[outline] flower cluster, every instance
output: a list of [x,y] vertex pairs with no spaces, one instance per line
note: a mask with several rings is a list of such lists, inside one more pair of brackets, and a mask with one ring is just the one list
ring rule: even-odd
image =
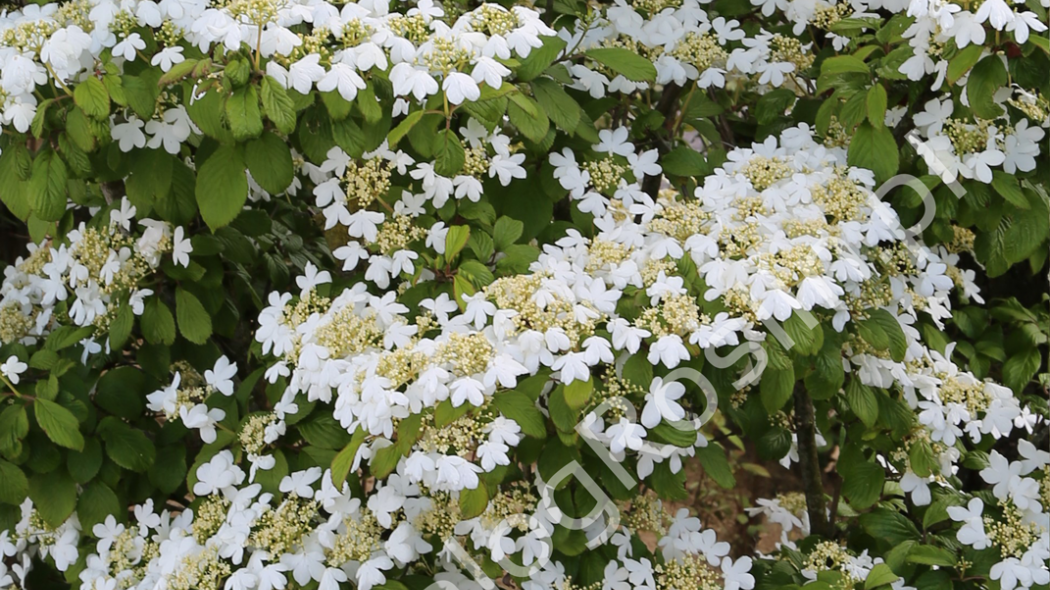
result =
[[[141,281],[152,273],[169,252],[175,262],[187,265],[192,247],[182,228],[149,219],[140,220],[141,236],[130,232],[136,209],[125,199],[109,213],[108,224],[83,224],[68,233],[66,243],[49,241],[30,247],[30,255],[5,268],[5,276],[0,292],[0,343],[18,342],[32,344],[45,337],[58,325],[93,328],[95,332],[104,333],[125,307],[136,316],[143,315],[145,298],[153,294],[153,290],[140,286]],[[100,345],[92,342],[89,330],[85,335],[85,354],[101,350]]]
[[[334,91],[350,102],[367,87],[366,79],[373,69],[389,77],[395,96],[423,101],[440,92],[453,104],[479,99],[483,85],[497,90],[511,71],[499,61],[525,57],[555,32],[541,21],[536,11],[520,6],[509,9],[490,3],[446,23],[442,7],[427,1],[404,13],[390,12],[386,2],[355,3],[342,8],[326,2],[314,3],[256,0],[217,4],[172,2],[93,3],[79,2],[13,11],[0,16],[0,58],[6,63],[0,82],[3,123],[27,132],[39,105],[36,87],[52,84],[64,87],[100,64],[113,75],[139,59],[166,72],[220,47],[236,52],[244,43],[253,48],[255,59],[266,59],[265,72],[284,87],[305,94],[314,88],[323,92]],[[141,111],[114,121],[113,136],[126,151],[133,146],[163,147],[173,154],[194,128],[183,106],[172,97],[159,97],[156,109],[144,122]]]
[[[0,198],[38,242],[5,271],[0,296],[0,458],[0,588],[33,586],[38,566],[56,569],[81,590],[291,590],[480,588],[483,574],[520,590],[750,590],[768,587],[1027,589],[1050,584],[1050,455],[1035,444],[1045,432],[1046,403],[1025,396],[1049,337],[1027,308],[1007,310],[1022,328],[1007,336],[978,309],[986,279],[1022,261],[1034,272],[1045,264],[1047,177],[1038,164],[1050,119],[1045,83],[1047,1],[851,0],[624,0],[511,4],[369,0],[70,0],[0,12]],[[800,473],[745,509],[780,528],[774,552],[735,550],[687,507],[692,469],[728,489],[739,456],[728,444]],[[898,171],[913,171],[927,191],[875,192]],[[942,209],[910,230],[916,199],[935,190]],[[841,479],[825,498],[824,473]]]

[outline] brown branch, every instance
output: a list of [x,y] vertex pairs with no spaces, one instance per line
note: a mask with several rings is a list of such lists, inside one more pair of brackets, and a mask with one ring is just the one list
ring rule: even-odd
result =
[[829,538],[835,537],[834,527],[828,518],[826,501],[816,441],[815,413],[813,404],[800,381],[794,389],[795,420],[799,463],[810,524],[810,530],[814,534]]

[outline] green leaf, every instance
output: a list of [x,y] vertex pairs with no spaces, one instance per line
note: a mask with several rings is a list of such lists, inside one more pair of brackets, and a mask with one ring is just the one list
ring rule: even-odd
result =
[[866,342],[875,348],[881,350],[888,350],[890,345],[890,337],[882,327],[881,323],[870,318],[858,320],[854,322],[859,336]]
[[364,153],[365,137],[364,133],[360,127],[350,117],[341,121],[333,121],[331,125],[332,131],[332,138],[339,147],[352,157],[359,157]]
[[563,433],[574,433],[579,420],[579,413],[568,405],[565,396],[565,387],[559,384],[550,394],[548,400],[548,411],[553,422],[558,430]]
[[121,521],[121,505],[115,493],[105,484],[99,481],[94,481],[83,488],[77,506],[77,515],[84,530],[90,530],[94,525],[105,521],[107,516],[114,515]]
[[186,59],[177,64],[173,64],[171,68],[159,78],[158,85],[165,86],[177,82],[190,75],[196,68],[200,62],[196,59]]
[[[683,448],[689,448],[694,446],[697,440],[698,433],[692,428],[692,423],[688,422],[682,422],[677,425],[673,425],[665,421],[661,421],[658,425],[649,430],[649,438],[654,441],[669,444]],[[688,426],[680,428],[676,426]]]
[[263,129],[262,115],[259,104],[259,98],[254,86],[248,86],[235,90],[228,98],[225,105],[226,116],[235,139],[241,141],[259,136]]
[[260,82],[260,94],[263,110],[266,116],[282,133],[291,134],[296,128],[296,114],[294,102],[289,98],[285,89],[272,77],[266,76]]
[[70,475],[77,483],[82,484],[86,483],[95,477],[101,467],[103,459],[102,446],[97,437],[90,437],[85,440],[84,448],[81,452],[71,451],[67,453],[66,466]]
[[489,499],[488,491],[484,483],[479,482],[477,488],[461,490],[459,494],[459,505],[461,518],[466,519],[474,518],[481,515],[487,507]]
[[899,576],[893,573],[889,566],[884,563],[879,563],[872,568],[865,579],[864,584],[864,590],[872,590],[879,587],[891,584],[899,579]]
[[688,146],[680,146],[670,151],[659,161],[664,173],[675,176],[705,176],[712,170],[700,152]]
[[[121,78],[121,82],[127,103],[138,116],[147,121],[152,119],[157,105],[157,98],[159,94],[159,88],[155,81],[159,79],[160,69],[153,70],[147,69],[139,76],[126,75]],[[188,107],[187,112],[192,111]]]
[[195,191],[197,203],[204,220],[213,231],[230,223],[241,211],[247,199],[248,185],[244,163],[238,150],[231,146],[223,145],[218,148],[199,166]]
[[322,413],[307,421],[302,422],[297,425],[303,437],[308,443],[321,448],[334,450],[342,448],[350,442],[351,436],[330,413]]
[[720,486],[726,489],[731,489],[737,484],[732,470],[728,462],[724,449],[718,443],[710,443],[705,447],[698,447],[696,450],[697,457],[704,469],[705,473],[715,481]]
[[175,444],[158,450],[154,464],[149,468],[148,473],[149,480],[162,491],[168,494],[175,492],[182,484],[187,474],[186,455],[185,447],[180,444]]
[[501,96],[496,98],[488,100],[481,100],[473,102],[467,102],[460,106],[464,110],[491,132],[497,126],[501,124],[508,107],[508,100],[506,96]]
[[175,320],[167,304],[158,297],[154,296],[146,302],[140,322],[141,330],[148,343],[169,345],[173,344],[176,336]]
[[983,44],[970,44],[965,48],[958,52],[951,60],[947,69],[946,80],[949,86],[954,86],[956,82],[964,76],[977,62],[980,58],[984,50]]
[[875,425],[878,419],[879,409],[876,393],[869,387],[861,383],[859,379],[853,377],[845,388],[847,403],[848,401],[850,408],[866,426],[870,428]]
[[566,46],[566,42],[557,36],[544,36],[540,38],[543,46],[532,49],[515,72],[518,81],[525,82],[532,80],[549,68],[552,63]]
[[890,313],[883,309],[876,309],[868,313],[870,317],[869,321],[878,325],[882,332],[888,339],[888,346],[892,359],[897,362],[903,362],[907,351],[907,340],[903,330],[896,318]]
[[179,286],[176,290],[176,316],[179,330],[186,339],[196,344],[205,344],[212,333],[212,322],[211,318],[197,297]]
[[820,71],[822,76],[826,74],[861,73],[866,74],[870,74],[870,69],[867,63],[855,56],[851,55],[842,55],[838,56],[830,57],[822,62]]
[[996,54],[992,54],[979,61],[973,68],[968,78],[966,91],[970,106],[976,116],[985,119],[994,119],[1003,114],[1003,108],[995,103],[994,96],[999,89],[1007,83],[1008,79],[1007,71],[1003,63],[1003,58]]
[[763,372],[760,384],[760,398],[765,409],[771,415],[780,410],[792,396],[795,380],[794,369],[789,364],[787,368],[776,368],[770,363]]
[[30,125],[29,131],[32,136],[37,138],[44,137],[45,128],[45,124],[47,120],[47,109],[54,103],[54,99],[47,99],[39,103],[35,114]]
[[992,186],[999,195],[1016,207],[1023,210],[1029,210],[1031,206],[1020,187],[1017,179],[1015,176],[999,170],[994,170],[993,175]]
[[904,515],[894,510],[886,508],[876,508],[870,512],[863,514],[858,518],[861,526],[869,535],[896,545],[909,541],[918,540],[920,536],[919,532],[913,523]]
[[882,84],[876,84],[867,92],[866,103],[867,119],[873,127],[879,128],[884,126],[888,99],[886,91]]
[[5,189],[0,191],[0,199],[17,219],[25,220],[31,214],[31,205],[29,195],[29,183],[21,178],[21,170],[24,164],[29,164],[30,155],[25,146],[17,145],[13,146],[9,145],[0,154],[0,185]]
[[620,74],[629,80],[635,82],[655,82],[657,72],[653,63],[649,60],[634,52],[624,48],[611,47],[607,48],[595,48],[584,52],[587,56],[603,65]]
[[103,374],[97,383],[95,401],[103,409],[113,415],[130,420],[139,417],[145,409],[144,400],[144,395],[146,391],[146,375],[138,368],[131,366],[124,366],[112,369]]
[[515,92],[509,95],[510,102],[507,111],[511,122],[525,137],[537,143],[542,142],[549,131],[549,118],[533,99],[519,92]]
[[338,91],[334,91],[320,92],[320,97],[333,121],[337,121],[345,119],[350,113],[352,109],[353,103],[344,99]]
[[125,181],[125,186],[128,198],[139,210],[148,211],[153,207],[158,200],[165,199],[172,190],[172,179],[176,162],[174,158],[162,149],[143,149],[136,150],[130,155],[133,163],[131,173]]
[[33,404],[37,422],[55,444],[69,449],[80,450],[84,449],[84,439],[79,430],[79,421],[68,409],[50,400],[37,398]]
[[345,481],[349,474],[361,445],[364,441],[367,433],[362,428],[358,427],[354,432],[350,440],[342,450],[334,457],[331,467],[333,484],[338,488]]
[[140,431],[113,417],[107,417],[99,424],[98,431],[104,440],[106,453],[116,464],[126,469],[140,473],[146,471],[153,465],[156,457],[156,451],[152,442]]
[[446,235],[445,244],[445,252],[444,256],[449,260],[454,260],[467,244],[470,234],[470,227],[464,225],[450,226]]
[[1020,395],[1038,370],[1042,363],[1041,354],[1038,348],[1033,346],[1009,357],[1003,365],[1003,383],[1012,389],[1016,395]]
[[20,454],[22,447],[20,441],[26,437],[29,431],[29,423],[25,407],[21,405],[10,405],[0,413],[0,453],[10,456],[15,456]]
[[524,225],[521,221],[505,216],[501,216],[496,222],[493,229],[493,238],[495,248],[500,251],[504,251],[518,240],[523,233]]
[[842,494],[849,500],[851,506],[858,510],[865,509],[873,505],[880,499],[885,479],[885,470],[880,466],[870,461],[862,460],[856,460],[845,463],[840,463],[839,471],[843,478]]
[[908,554],[907,561],[913,563],[945,567],[950,567],[955,565],[956,559],[954,554],[944,549],[929,545],[915,545]]
[[122,350],[134,326],[134,315],[132,311],[131,306],[125,303],[119,307],[117,312],[110,325],[109,340],[109,345],[112,350]]
[[891,131],[884,126],[877,128],[866,122],[858,127],[848,147],[847,161],[849,165],[868,169],[873,171],[878,182],[884,182],[896,174],[899,167],[899,153],[897,144]]
[[68,170],[64,162],[52,149],[46,149],[38,154],[32,164],[32,174],[29,186],[29,201],[31,209],[36,217],[45,221],[58,221],[66,211]]
[[766,125],[770,124],[784,116],[787,109],[791,108],[796,103],[797,98],[794,92],[785,88],[781,88],[768,92],[760,97],[755,106],[755,115],[756,119],[760,125]]
[[376,96],[374,86],[372,82],[368,81],[365,88],[360,90],[355,103],[358,107],[366,123],[373,124],[378,123],[383,117],[383,109]]
[[590,401],[594,387],[593,379],[589,379],[585,381],[577,379],[564,386],[564,392],[565,400],[569,407],[576,411],[578,411],[585,407]]
[[29,484],[28,480],[23,471],[17,466],[4,460],[0,460],[0,502],[17,506],[21,504],[28,494]]
[[434,165],[434,171],[441,176],[450,177],[456,176],[462,168],[465,162],[465,152],[458,136],[452,130],[444,129],[437,133],[433,142]]
[[74,482],[64,470],[56,469],[47,473],[31,476],[29,483],[29,496],[33,501],[34,507],[47,524],[55,528],[61,525],[73,512],[77,503],[77,490]]
[[650,478],[652,488],[662,500],[680,501],[688,499],[689,495],[684,486],[684,479],[685,475],[684,470],[680,470],[677,474],[671,472],[669,461],[665,461],[656,465]]
[[375,452],[369,463],[369,468],[373,476],[379,479],[385,479],[396,467],[402,455],[400,450],[395,444],[381,448]]
[[94,76],[90,76],[77,85],[74,91],[74,103],[82,109],[85,114],[96,119],[104,119],[109,116],[110,108],[110,98],[109,93],[101,81]]
[[823,328],[817,322],[811,329],[798,313],[793,313],[783,324],[784,331],[791,339],[793,343],[791,351],[797,354],[805,356],[813,355],[821,350],[824,340]]
[[272,195],[283,193],[293,181],[294,169],[291,152],[287,143],[276,135],[270,132],[265,132],[257,139],[247,143],[245,147],[245,162],[252,177],[262,188]]
[[532,81],[531,86],[533,90],[533,94],[540,107],[543,108],[553,122],[566,133],[573,134],[579,124],[582,112],[578,103],[564,90],[562,85],[549,78],[541,77]]
[[398,143],[422,118],[424,114],[424,110],[418,110],[410,113],[396,126],[392,129],[387,138],[390,149],[395,149]]
[[520,426],[523,433],[536,438],[545,438],[547,433],[546,426],[546,420],[531,398],[525,394],[517,391],[507,391],[494,394],[493,400],[500,412],[505,416],[513,420]]
[[912,444],[908,454],[911,469],[921,477],[927,477],[935,473],[939,472],[939,462],[928,441],[917,441]]

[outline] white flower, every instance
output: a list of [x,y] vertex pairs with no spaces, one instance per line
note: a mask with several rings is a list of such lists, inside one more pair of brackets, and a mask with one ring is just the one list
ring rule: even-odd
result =
[[217,434],[215,428],[216,424],[225,418],[226,414],[224,410],[217,408],[210,409],[204,403],[194,405],[189,409],[184,405],[179,407],[179,415],[184,425],[188,428],[199,430],[202,441],[209,443],[215,442]]
[[227,357],[223,354],[215,363],[212,369],[206,370],[204,373],[205,381],[216,390],[227,396],[234,394],[234,385],[232,379],[237,374],[237,363],[231,363]]
[[457,105],[467,101],[476,101],[480,96],[480,89],[477,82],[469,75],[459,72],[451,72],[444,79],[442,83],[442,88],[451,104]]
[[330,283],[332,279],[330,274],[327,270],[321,271],[311,262],[308,262],[304,270],[305,274],[296,278],[296,284],[304,294],[314,289],[319,285]]
[[437,81],[424,69],[403,62],[396,65],[390,70],[390,79],[396,96],[406,96],[410,94],[415,97],[417,101],[421,101],[428,96],[436,93],[439,88]]
[[491,57],[485,56],[481,56],[477,60],[470,76],[479,84],[483,82],[488,84],[492,88],[497,89],[502,86],[504,78],[510,75],[511,71],[506,67]]
[[302,498],[308,499],[313,497],[314,493],[312,485],[320,479],[323,473],[321,467],[312,467],[306,470],[294,472],[282,479],[279,486],[279,490],[284,493],[293,493]]
[[940,132],[945,121],[950,118],[954,111],[954,103],[950,97],[940,101],[936,99],[932,99],[925,104],[924,111],[916,114],[913,119],[914,124],[926,135],[932,135]]
[[320,81],[325,74],[324,68],[319,65],[320,55],[316,53],[312,53],[305,56],[290,66],[288,72],[288,85],[301,94],[308,94],[314,83]]
[[191,240],[186,238],[183,226],[179,226],[174,229],[172,245],[172,258],[175,263],[188,268],[190,263],[189,255],[193,252],[193,248]]
[[28,369],[28,365],[25,363],[20,361],[17,356],[12,355],[2,364],[0,364],[0,373],[13,384],[18,384],[20,381],[20,375]]
[[599,136],[600,142],[592,148],[598,152],[606,152],[623,156],[634,155],[634,145],[628,141],[629,135],[629,129],[625,127],[621,127],[614,130],[610,130],[606,129],[599,132]]
[[134,218],[136,214],[136,209],[126,197],[122,197],[119,209],[114,209],[110,211],[110,223],[120,226],[126,231],[130,231],[131,227],[131,222]]
[[198,480],[193,489],[193,493],[198,496],[204,496],[241,483],[246,475],[234,464],[232,453],[226,449],[218,453],[210,460],[199,467],[196,474]]
[[146,136],[142,131],[145,123],[133,115],[130,115],[127,121],[113,126],[110,131],[112,139],[117,140],[119,148],[123,152],[129,152],[135,148],[143,148],[146,144]]
[[989,457],[989,466],[980,471],[980,475],[985,482],[993,485],[993,493],[997,499],[1003,500],[1007,499],[1010,487],[1020,480],[1020,474],[1022,467],[1022,462],[1010,462],[997,451],[993,450]]
[[651,384],[649,393],[645,397],[646,402],[641,417],[641,423],[646,428],[655,428],[664,418],[669,422],[676,422],[685,418],[685,410],[677,402],[685,393],[685,386],[677,381],[672,381],[665,384],[660,377],[655,377]]
[[759,84],[769,84],[775,87],[779,87],[784,83],[785,75],[794,71],[795,67],[793,63],[787,62],[768,62],[757,66],[756,69],[760,73]]
[[122,57],[128,61],[133,61],[137,55],[137,51],[147,48],[145,42],[138,33],[133,33],[127,37],[113,47],[113,55]]
[[660,337],[650,348],[647,358],[650,363],[655,364],[659,362],[664,364],[667,368],[674,368],[682,361],[688,360],[690,357],[688,350],[684,345],[682,338],[676,334],[671,334]]
[[975,14],[975,18],[978,23],[988,22],[994,29],[1001,30],[1015,18],[1014,12],[1004,0],[987,0],[979,6]]
[[521,165],[525,159],[525,154],[515,154],[508,156],[497,154],[490,160],[489,177],[498,176],[502,186],[508,186],[514,178],[522,179],[526,178],[526,171]]
[[328,92],[333,90],[337,90],[342,98],[352,102],[356,97],[359,90],[363,90],[366,86],[365,80],[350,66],[343,63],[333,63],[328,72],[317,82],[317,89],[322,92]]
[[632,423],[622,416],[619,422],[609,427],[605,433],[610,439],[610,451],[615,454],[623,453],[625,449],[638,450],[642,448],[643,440],[647,435],[646,430],[640,425]]
[[392,560],[385,556],[377,555],[363,563],[357,571],[356,577],[359,590],[371,590],[374,586],[383,584],[387,581],[383,571],[388,570],[394,567]]
[[163,72],[168,72],[176,64],[181,63],[186,59],[182,54],[183,48],[178,46],[170,46],[164,48],[156,53],[151,60],[151,65],[160,67]]
[[727,556],[722,559],[721,568],[723,575],[724,590],[751,590],[755,585],[755,579],[750,573],[752,562],[751,558],[747,556],[741,557],[735,561],[731,558]]

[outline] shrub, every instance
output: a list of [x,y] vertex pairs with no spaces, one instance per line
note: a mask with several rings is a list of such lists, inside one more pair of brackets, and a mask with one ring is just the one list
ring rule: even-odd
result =
[[[1050,456],[1046,448],[1047,260],[1050,176],[1041,147],[1050,118],[1046,3],[753,0],[549,1],[541,5],[233,0],[226,2],[76,1],[13,7],[0,16],[1,188],[11,244],[29,250],[5,269],[0,308],[0,587],[187,590],[519,588],[529,590],[1032,588],[1050,584]],[[781,527],[774,554],[738,551],[688,510],[687,464],[699,466],[705,485],[737,490],[734,466],[741,450],[779,470],[776,498],[752,498],[746,516]]]

